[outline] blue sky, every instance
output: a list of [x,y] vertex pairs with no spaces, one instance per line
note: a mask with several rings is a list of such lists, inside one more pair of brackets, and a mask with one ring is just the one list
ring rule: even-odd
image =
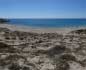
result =
[[11,18],[86,18],[86,12],[85,14],[86,10],[86,7],[85,3],[86,5],[86,0],[0,0],[0,17]]

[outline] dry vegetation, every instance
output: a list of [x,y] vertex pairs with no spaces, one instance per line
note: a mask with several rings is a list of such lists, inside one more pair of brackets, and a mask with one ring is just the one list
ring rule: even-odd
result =
[[5,69],[12,70],[74,70],[72,69],[71,69],[71,65],[73,65],[74,61],[77,65],[78,63],[83,69],[81,70],[85,70],[86,66],[86,31],[85,29],[81,29],[79,30],[73,31],[65,35],[63,35],[56,33],[42,33],[28,32],[16,31],[12,31],[6,28],[0,28],[0,70],[7,70]]

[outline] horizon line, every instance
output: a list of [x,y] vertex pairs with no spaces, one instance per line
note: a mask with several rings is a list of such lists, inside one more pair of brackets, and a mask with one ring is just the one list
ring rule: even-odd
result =
[[5,19],[86,19],[86,18],[79,18],[81,17],[77,18],[73,17],[74,18],[68,17],[70,18],[33,18],[27,17],[29,18],[25,17],[11,17],[13,18],[9,17],[11,18],[7,17],[0,17],[0,18]]

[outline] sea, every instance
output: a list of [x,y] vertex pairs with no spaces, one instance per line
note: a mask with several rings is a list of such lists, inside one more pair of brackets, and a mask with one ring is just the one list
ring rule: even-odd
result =
[[10,24],[19,25],[32,27],[36,27],[47,28],[54,28],[67,27],[86,27],[86,19],[8,19],[10,20]]

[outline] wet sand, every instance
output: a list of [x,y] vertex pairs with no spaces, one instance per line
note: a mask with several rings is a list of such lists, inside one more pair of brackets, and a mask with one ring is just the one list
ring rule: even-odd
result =
[[23,26],[18,26],[20,25],[16,26],[18,25],[6,24],[0,24],[0,27],[2,27],[10,29],[14,31],[18,30],[19,31],[31,32],[44,33],[50,33],[48,32],[55,33],[53,32],[64,34],[64,33],[68,33],[70,31],[74,29],[70,28],[43,28],[37,27],[39,28],[35,27]]

